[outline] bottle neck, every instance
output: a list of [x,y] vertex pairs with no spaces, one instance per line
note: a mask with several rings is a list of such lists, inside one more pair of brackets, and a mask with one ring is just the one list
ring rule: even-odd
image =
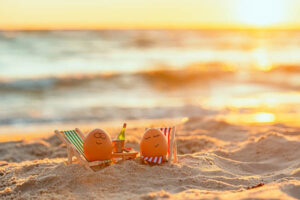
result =
[[125,128],[122,128],[121,132],[119,133],[124,133],[125,132]]

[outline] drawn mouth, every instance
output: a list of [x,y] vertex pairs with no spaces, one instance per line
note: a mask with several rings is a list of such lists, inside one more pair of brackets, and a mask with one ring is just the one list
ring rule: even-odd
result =
[[159,145],[160,144],[157,144],[153,147],[157,148]]
[[102,142],[96,141],[96,144],[100,144],[98,145],[102,144]]

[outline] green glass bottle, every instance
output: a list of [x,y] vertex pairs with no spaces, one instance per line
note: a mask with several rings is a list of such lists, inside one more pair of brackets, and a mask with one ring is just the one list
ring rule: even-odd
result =
[[124,122],[123,127],[117,138],[117,139],[121,140],[125,140],[125,129],[127,124],[125,123]]

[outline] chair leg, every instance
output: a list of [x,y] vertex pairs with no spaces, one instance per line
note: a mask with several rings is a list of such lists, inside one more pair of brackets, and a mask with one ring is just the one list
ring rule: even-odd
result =
[[171,163],[173,158],[174,147],[175,133],[175,127],[172,128],[171,137],[169,149],[168,162],[169,163]]
[[175,139],[173,149],[174,153],[173,151],[173,158],[174,156],[173,162],[176,163],[177,161],[177,144]]
[[68,163],[69,165],[72,164],[73,151],[72,148],[68,147],[67,146],[68,152]]

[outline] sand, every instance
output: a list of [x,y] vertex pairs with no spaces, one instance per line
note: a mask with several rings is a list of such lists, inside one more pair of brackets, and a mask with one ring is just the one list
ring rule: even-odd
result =
[[[0,199],[291,199],[300,199],[300,128],[280,124],[260,125],[235,125],[209,118],[192,118],[178,127],[177,138],[179,157],[179,162],[175,164],[165,164],[161,166],[150,166],[142,164],[137,160],[125,161],[105,168],[97,172],[88,171],[78,164],[65,165],[66,157],[66,150],[64,145],[53,135],[46,138],[24,141],[7,141],[0,143]],[[132,125],[127,130],[128,145],[138,150],[139,141],[144,128]],[[108,132],[116,127],[107,128]]]

